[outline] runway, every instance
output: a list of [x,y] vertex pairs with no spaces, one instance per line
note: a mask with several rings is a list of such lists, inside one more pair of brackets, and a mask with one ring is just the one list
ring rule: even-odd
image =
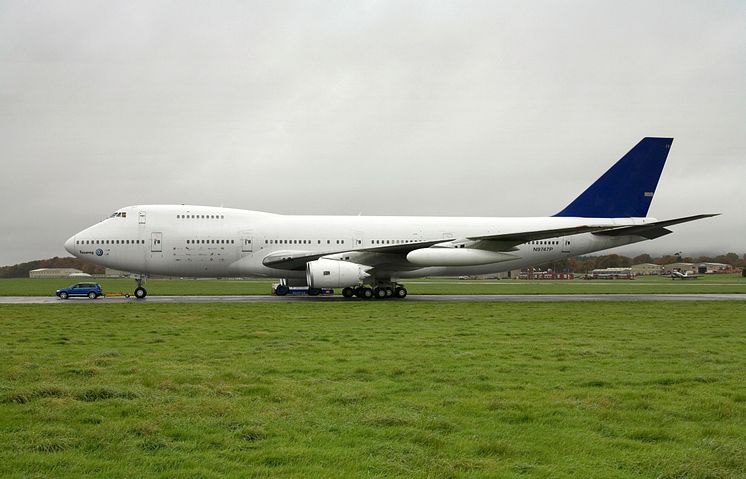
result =
[[746,294],[559,294],[521,295],[514,294],[510,295],[411,295],[404,299],[366,300],[355,298],[346,299],[341,296],[286,296],[282,297],[266,295],[240,296],[150,296],[142,300],[120,297],[99,298],[95,300],[84,298],[73,298],[66,300],[61,300],[54,296],[8,296],[0,297],[0,304],[110,304],[133,303],[280,303],[307,302],[339,303],[358,302],[383,302],[390,303],[423,302],[476,302],[480,303],[491,302],[497,303],[514,302],[604,302],[621,301],[625,302],[644,301],[746,301]]

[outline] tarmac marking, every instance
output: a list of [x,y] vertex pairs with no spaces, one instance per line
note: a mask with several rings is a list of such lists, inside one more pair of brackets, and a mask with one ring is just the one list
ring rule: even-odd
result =
[[[404,300],[390,299],[384,301],[391,302],[423,301],[430,302],[577,302],[646,301],[746,301],[746,294],[712,294],[702,293],[700,294],[538,294],[472,295],[410,295]],[[305,302],[310,301],[331,302],[382,301],[384,300],[364,300],[357,298],[344,298],[340,296],[286,296],[282,297],[266,295],[220,296],[150,296],[142,300],[122,297],[101,298],[94,300],[83,298],[72,298],[67,300],[46,296],[8,296],[0,297],[0,304],[109,304],[132,303],[237,303],[266,302]]]

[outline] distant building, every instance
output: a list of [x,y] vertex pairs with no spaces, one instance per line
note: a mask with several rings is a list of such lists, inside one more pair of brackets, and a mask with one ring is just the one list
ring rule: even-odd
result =
[[513,270],[507,271],[497,273],[492,276],[496,279],[518,279],[521,273],[521,269],[517,269]]
[[632,268],[628,267],[621,267],[617,268],[611,268],[595,269],[590,272],[590,279],[634,279],[634,275],[632,272]]
[[105,277],[110,278],[118,278],[129,277],[131,273],[110,268],[106,268],[105,271]]
[[698,271],[700,274],[721,273],[729,273],[734,272],[734,267],[728,264],[718,263],[707,262],[703,263],[698,263]]
[[518,276],[512,277],[523,280],[570,280],[574,279],[574,273],[563,273],[550,270],[544,271],[536,270],[532,268],[525,269],[527,270],[522,270]]
[[663,273],[663,266],[652,263],[640,263],[642,264],[631,265],[631,272],[635,275],[659,275]]
[[75,276],[86,275],[81,270],[73,268],[42,268],[38,269],[32,270],[28,273],[30,278],[66,278],[71,276]]

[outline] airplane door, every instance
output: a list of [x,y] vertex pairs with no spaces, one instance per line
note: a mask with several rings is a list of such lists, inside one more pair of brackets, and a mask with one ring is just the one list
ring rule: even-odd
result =
[[138,223],[141,224],[145,224],[146,220],[146,214],[144,211],[140,211],[138,214]]
[[151,237],[151,252],[162,252],[162,233],[160,232],[152,232]]
[[244,236],[242,239],[242,252],[253,252],[253,249],[252,236]]
[[561,252],[565,254],[570,254],[571,252],[571,241],[569,237],[565,237],[560,240],[561,242]]

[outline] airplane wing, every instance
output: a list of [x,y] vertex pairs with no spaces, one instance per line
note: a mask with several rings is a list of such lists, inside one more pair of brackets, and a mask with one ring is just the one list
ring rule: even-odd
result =
[[332,255],[346,253],[376,253],[406,256],[406,254],[416,249],[427,248],[434,245],[446,242],[450,242],[454,239],[439,239],[441,240],[423,241],[419,242],[371,247],[364,248],[332,250],[321,252],[315,252],[296,250],[277,251],[266,256],[262,261],[265,266],[277,269],[288,270],[300,270],[304,269],[307,262],[316,260],[322,257]]
[[[466,237],[466,239],[477,242],[477,248],[498,252],[506,252],[514,250],[516,246],[531,241],[585,233],[614,236],[629,235],[637,235],[652,238],[671,233],[664,227],[713,216],[717,214],[704,214],[689,217],[660,221],[643,225],[616,227],[609,225],[582,225],[571,227]],[[329,250],[322,252],[315,252],[300,250],[287,250],[274,252],[266,256],[262,262],[265,266],[276,269],[296,271],[305,269],[306,263],[327,256],[350,253],[358,255],[364,253],[380,254],[384,263],[390,264],[393,258],[401,258],[396,262],[406,264],[406,255],[412,251],[458,240],[450,238],[436,240],[350,249]],[[377,261],[370,261],[369,257],[365,264],[372,266],[379,266]]]
[[593,232],[597,235],[610,236],[623,236],[632,235],[641,236],[651,240],[668,234],[673,232],[664,227],[710,217],[718,216],[718,214],[703,214],[655,222],[642,225],[630,226],[611,229],[604,231]]
[[614,227],[610,225],[582,225],[573,227],[539,230],[480,236],[469,236],[467,239],[475,241],[489,241],[491,245],[491,250],[509,251],[517,245],[532,241],[591,232],[595,232],[603,230],[607,230]]
[[[265,266],[277,269],[288,270],[304,270],[306,263],[326,256],[345,253],[377,253],[387,255],[390,262],[391,255],[401,256],[403,261],[406,254],[412,251],[454,241],[454,238],[435,240],[361,248],[333,250],[321,252],[314,252],[299,250],[289,250],[273,252],[265,257],[262,262]],[[539,230],[493,235],[469,237],[467,239],[477,241],[489,241],[489,249],[493,251],[508,251],[520,244],[530,241],[561,236],[602,230],[610,228],[610,225],[582,226],[544,230]]]

